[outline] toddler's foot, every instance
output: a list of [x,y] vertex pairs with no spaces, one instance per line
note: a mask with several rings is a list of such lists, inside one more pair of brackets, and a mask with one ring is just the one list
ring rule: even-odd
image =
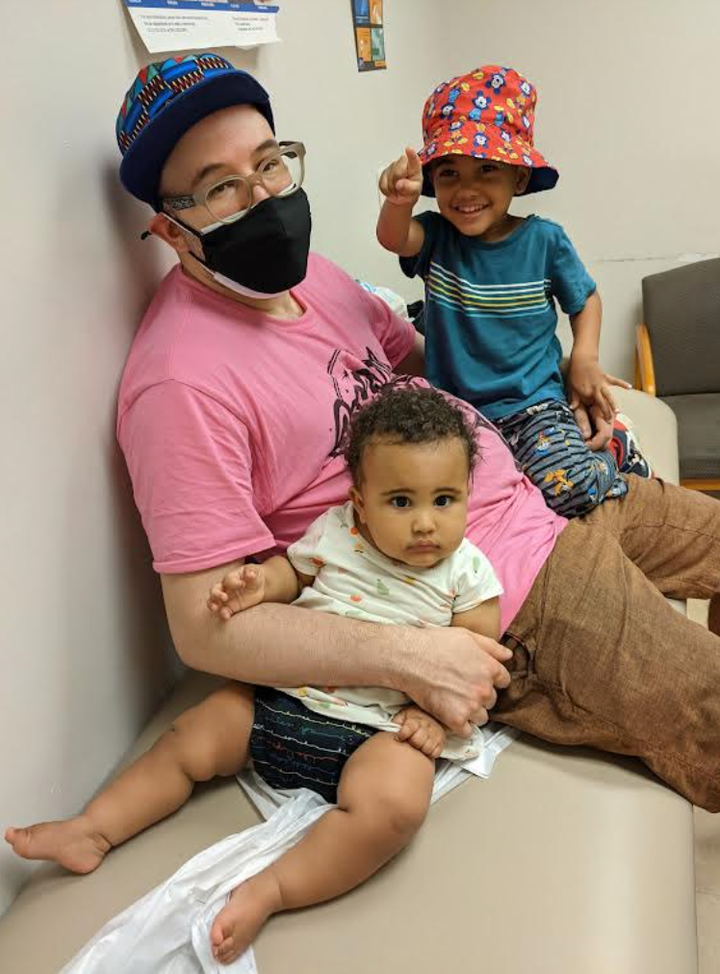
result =
[[229,964],[242,955],[253,942],[257,934],[269,917],[282,908],[282,894],[272,869],[267,869],[236,888],[232,893],[229,901],[217,916],[211,930],[212,953],[215,959],[224,964]]
[[12,847],[16,854],[26,859],[54,861],[74,873],[85,874],[92,872],[98,867],[111,847],[110,843],[99,833],[91,828],[82,816],[64,821],[42,823],[26,828],[8,828],[5,834],[5,839]]
[[637,437],[634,433],[630,419],[622,414],[618,414],[614,420],[612,438],[608,447],[615,457],[619,471],[625,474],[632,473],[638,476],[648,478],[652,477],[652,470],[649,463],[642,455]]

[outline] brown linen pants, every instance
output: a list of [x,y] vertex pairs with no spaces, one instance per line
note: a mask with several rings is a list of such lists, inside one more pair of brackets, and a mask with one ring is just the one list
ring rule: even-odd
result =
[[608,501],[566,527],[503,640],[514,650],[511,687],[501,693],[491,717],[554,743],[587,746],[638,757],[661,778],[694,803],[713,812],[720,811],[720,635],[686,619],[662,597],[714,599],[710,623],[718,628],[720,599],[720,501],[659,481],[630,477],[627,497]]

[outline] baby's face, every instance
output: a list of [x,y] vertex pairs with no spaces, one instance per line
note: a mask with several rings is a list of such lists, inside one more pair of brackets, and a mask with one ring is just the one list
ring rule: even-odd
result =
[[463,234],[482,238],[490,242],[500,233],[513,198],[525,189],[529,176],[529,170],[522,167],[459,155],[448,155],[433,164],[431,176],[440,213]]
[[428,444],[396,444],[381,441],[368,444],[362,453],[362,484],[352,494],[358,520],[374,545],[388,557],[416,568],[430,568],[454,552],[460,545],[466,530],[469,478],[467,454],[461,440],[455,437]]

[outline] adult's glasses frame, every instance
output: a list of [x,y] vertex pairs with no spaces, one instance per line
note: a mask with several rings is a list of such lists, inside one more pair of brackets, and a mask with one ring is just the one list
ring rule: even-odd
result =
[[[168,204],[172,209],[180,211],[202,205],[213,218],[220,223],[229,224],[243,218],[253,209],[257,202],[226,216],[220,216],[207,201],[210,195],[220,187],[231,181],[237,181],[246,187],[249,199],[252,199],[254,185],[261,185],[270,196],[281,196],[290,195],[300,188],[304,180],[305,168],[304,164],[306,149],[302,142],[283,141],[278,144],[278,149],[265,158],[255,172],[249,176],[234,174],[227,176],[194,194],[162,197],[162,201]],[[273,163],[289,156],[297,159],[299,166],[298,173],[291,185],[280,192],[276,192],[276,188],[266,182],[268,170]]]

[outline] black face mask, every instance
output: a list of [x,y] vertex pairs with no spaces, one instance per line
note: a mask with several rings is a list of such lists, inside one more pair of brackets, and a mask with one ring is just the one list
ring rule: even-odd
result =
[[225,224],[203,235],[186,225],[181,225],[200,239],[205,259],[198,258],[208,269],[245,288],[262,295],[274,295],[286,291],[300,283],[306,276],[311,230],[311,215],[307,196],[301,188],[287,197],[272,197],[256,205],[247,216],[231,224]]

